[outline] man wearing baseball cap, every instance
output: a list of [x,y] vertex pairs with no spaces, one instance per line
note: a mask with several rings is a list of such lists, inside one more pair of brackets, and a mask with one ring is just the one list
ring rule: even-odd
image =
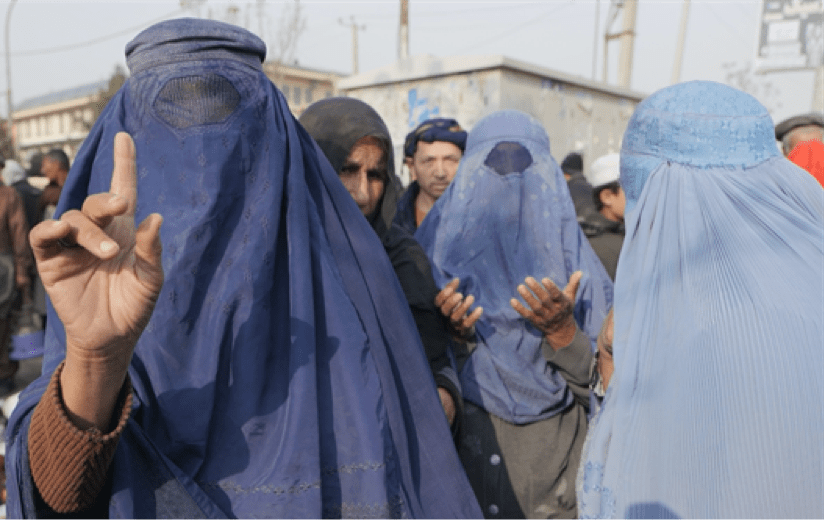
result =
[[466,144],[467,134],[455,119],[438,118],[425,121],[407,135],[404,146],[405,162],[410,170],[412,181],[398,202],[394,222],[406,230],[413,235],[426,215],[454,178]]
[[625,195],[619,183],[619,154],[614,153],[603,156],[596,160],[584,174],[587,180],[593,188],[592,198],[598,212],[586,220],[588,225],[582,227],[592,247],[601,261],[610,277],[614,280],[625,231],[624,223]]

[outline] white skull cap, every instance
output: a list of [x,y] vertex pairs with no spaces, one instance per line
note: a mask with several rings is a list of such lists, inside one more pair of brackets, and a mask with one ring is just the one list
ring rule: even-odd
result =
[[601,157],[594,161],[590,167],[583,172],[586,179],[593,188],[596,188],[610,183],[619,180],[620,175],[619,160],[620,157],[618,153],[613,153]]

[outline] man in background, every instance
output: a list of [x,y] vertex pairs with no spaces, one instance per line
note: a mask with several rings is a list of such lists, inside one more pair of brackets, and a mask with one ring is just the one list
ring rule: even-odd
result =
[[413,235],[418,227],[434,204],[450,184],[456,173],[466,145],[467,134],[454,119],[437,118],[424,121],[407,137],[404,148],[405,157],[412,159],[404,161],[409,168],[412,181],[398,202],[394,222]]
[[38,208],[40,214],[43,220],[51,219],[58,201],[69,171],[70,165],[68,157],[64,151],[60,149],[52,149],[43,156],[41,166],[41,173],[49,180],[49,184],[45,187],[41,196]]
[[619,181],[619,154],[613,153],[602,157],[595,161],[586,173],[586,180],[592,187],[592,199],[598,214],[591,215],[587,220],[587,225],[582,227],[593,249],[601,261],[610,277],[614,282],[619,254],[622,246],[625,233],[624,220],[624,215],[626,200],[625,195]]
[[811,113],[794,116],[789,118],[776,125],[775,130],[776,140],[781,142],[782,150],[785,156],[789,156],[790,153],[799,143],[812,140],[822,142],[824,142],[824,115],[817,113]]
[[[0,398],[7,397],[14,389],[14,376],[19,367],[19,363],[10,359],[11,337],[13,330],[16,325],[22,303],[22,293],[30,286],[30,270],[32,266],[32,255],[28,240],[28,228],[22,202],[16,190],[0,182]],[[0,156],[0,162],[5,168],[6,159]]]
[[598,213],[592,201],[592,187],[587,181],[584,175],[583,160],[582,154],[578,152],[570,152],[563,160],[560,166],[565,178],[575,209],[576,216],[579,224],[586,233],[590,220],[598,221]]

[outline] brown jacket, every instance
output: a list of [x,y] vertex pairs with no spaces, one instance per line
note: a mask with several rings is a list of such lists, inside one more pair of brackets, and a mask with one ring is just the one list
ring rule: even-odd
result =
[[18,287],[26,287],[30,284],[29,274],[33,261],[32,255],[28,240],[28,227],[25,214],[20,196],[14,188],[0,184],[0,253],[13,253],[15,260],[16,283]]

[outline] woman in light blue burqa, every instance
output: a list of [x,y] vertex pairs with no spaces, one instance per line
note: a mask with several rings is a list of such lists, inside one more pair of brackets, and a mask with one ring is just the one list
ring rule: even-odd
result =
[[629,123],[621,150],[621,182],[627,196],[627,232],[618,267],[615,286],[614,373],[600,414],[592,423],[579,476],[579,512],[584,517],[788,518],[819,517],[824,513],[824,384],[820,373],[824,335],[824,192],[812,177],[782,157],[775,144],[772,120],[764,107],[748,94],[712,82],[690,82],[663,89],[641,103]]
[[[575,517],[574,481],[587,428],[588,382],[594,342],[612,299],[612,283],[579,227],[572,202],[561,171],[551,155],[548,134],[537,120],[519,111],[507,110],[490,114],[477,123],[468,136],[466,151],[454,180],[418,228],[416,237],[432,260],[436,283],[442,288],[458,277],[458,294],[472,296],[482,312],[458,362],[466,409],[458,451],[487,518]],[[526,285],[543,292],[540,285],[525,280],[530,276],[561,289],[580,270],[581,280],[577,293],[570,291],[568,317],[574,337],[555,345],[546,330],[513,307],[513,298],[523,297],[530,306]]]

